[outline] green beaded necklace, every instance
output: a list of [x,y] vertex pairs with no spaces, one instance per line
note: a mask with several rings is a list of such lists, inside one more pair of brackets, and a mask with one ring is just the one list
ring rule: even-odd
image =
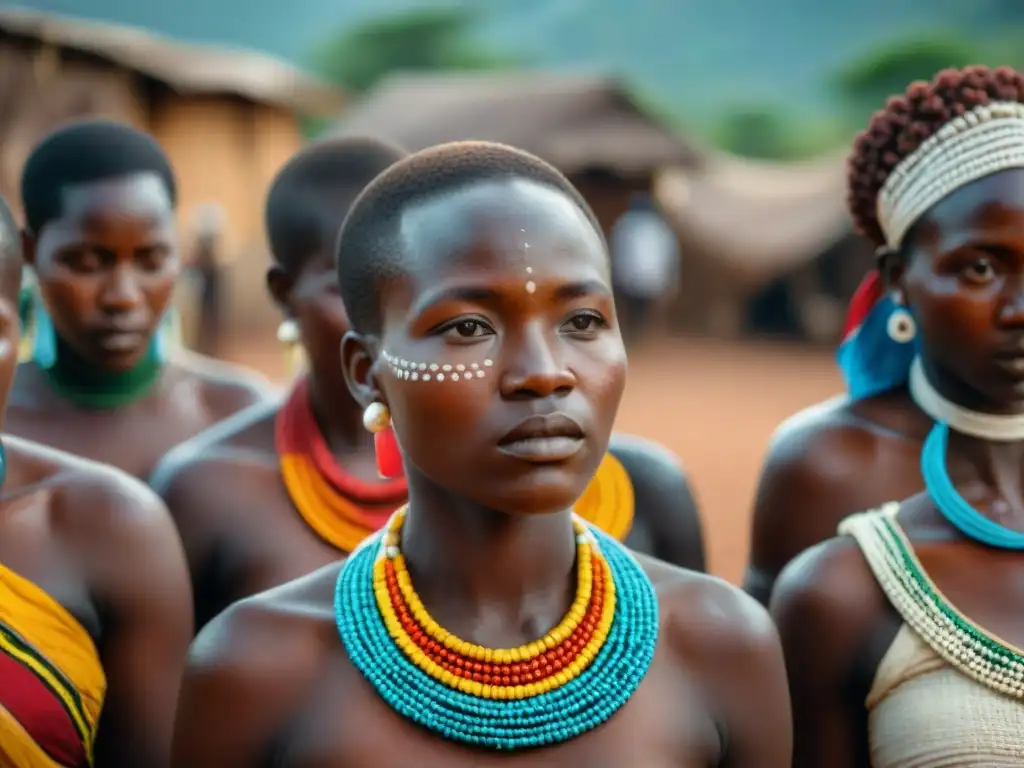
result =
[[951,666],[989,688],[1017,699],[1024,699],[1024,651],[978,626],[959,611],[942,593],[924,569],[896,518],[900,504],[890,502],[879,509],[850,516],[842,522],[838,533],[854,536],[880,586],[895,609],[920,638]]
[[145,396],[159,380],[163,369],[165,341],[163,337],[166,328],[161,327],[152,339],[144,359],[131,370],[114,372],[103,370],[81,358],[57,333],[37,294],[30,311],[21,319],[32,327],[32,356],[51,388],[63,398],[81,408],[89,410],[113,410],[127,405]]
[[157,351],[158,343],[156,339],[152,340],[143,361],[128,371],[111,372],[98,368],[77,355],[64,341],[57,337],[55,341],[56,353],[53,365],[47,368],[40,367],[50,386],[63,398],[82,408],[90,410],[114,410],[144,397],[158,381],[162,372],[163,364]]

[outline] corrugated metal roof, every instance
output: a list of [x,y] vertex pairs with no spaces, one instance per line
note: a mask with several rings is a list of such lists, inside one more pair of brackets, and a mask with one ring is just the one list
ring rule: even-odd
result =
[[337,133],[381,135],[413,150],[455,140],[486,140],[514,145],[545,159],[569,173],[596,167],[628,173],[646,174],[667,166],[695,164],[699,154],[694,147],[641,108],[623,85],[613,78],[566,75],[541,72],[503,74],[396,75],[388,78],[348,111],[334,129]]
[[252,51],[177,42],[133,27],[48,14],[11,7],[2,7],[0,11],[0,32],[99,57],[165,84],[180,93],[236,95],[255,102],[276,105],[302,114],[335,115],[344,103],[343,94],[337,89],[272,56]]

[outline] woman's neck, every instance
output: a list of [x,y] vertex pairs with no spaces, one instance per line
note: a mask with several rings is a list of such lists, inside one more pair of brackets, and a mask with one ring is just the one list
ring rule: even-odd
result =
[[58,394],[79,406],[90,409],[109,409],[124,406],[146,395],[159,380],[163,369],[163,362],[154,347],[155,341],[151,341],[142,359],[130,369],[122,371],[110,371],[97,366],[81,357],[61,337],[55,336],[56,353],[53,365],[43,369],[44,375]]
[[563,617],[573,598],[576,539],[570,510],[545,515],[515,516],[487,509],[450,494],[410,468],[410,509],[404,528],[402,547],[415,588],[436,620],[454,633],[480,643],[501,647],[527,642],[542,635]]
[[[310,375],[308,384],[309,388],[309,403],[318,427],[327,445],[336,459],[342,459],[355,453],[373,452],[373,439],[363,426],[361,410],[345,389],[339,390],[334,386],[325,386]],[[322,393],[334,393],[323,397]]]
[[921,367],[926,379],[940,396],[966,410],[999,416],[1008,416],[1024,414],[1024,392],[1018,397],[1003,399],[996,401],[984,395],[958,378],[948,373],[934,362],[922,356],[920,360]]
[[951,431],[949,438],[949,456],[954,460],[949,462],[949,472],[954,485],[963,488],[974,478],[989,490],[985,495],[996,500],[990,504],[982,506],[981,511],[1000,525],[1024,532],[1024,441],[1007,441],[993,442]]

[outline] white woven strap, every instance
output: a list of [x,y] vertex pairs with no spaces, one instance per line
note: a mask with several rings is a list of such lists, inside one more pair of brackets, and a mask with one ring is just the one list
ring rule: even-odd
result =
[[890,249],[898,249],[907,231],[931,207],[957,189],[985,176],[1011,168],[1024,167],[1024,104],[1013,102],[995,102],[975,109],[951,120],[894,168],[887,178],[878,196],[876,207],[877,219]]

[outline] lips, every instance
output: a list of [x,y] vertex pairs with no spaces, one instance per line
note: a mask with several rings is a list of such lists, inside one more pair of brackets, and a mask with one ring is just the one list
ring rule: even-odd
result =
[[532,463],[549,463],[567,460],[581,450],[584,444],[584,431],[578,422],[565,414],[557,413],[546,415],[535,415],[523,420],[498,441],[498,446],[503,453]]
[[95,337],[100,347],[108,352],[119,352],[135,350],[146,339],[146,332],[132,329],[105,329],[97,333]]

